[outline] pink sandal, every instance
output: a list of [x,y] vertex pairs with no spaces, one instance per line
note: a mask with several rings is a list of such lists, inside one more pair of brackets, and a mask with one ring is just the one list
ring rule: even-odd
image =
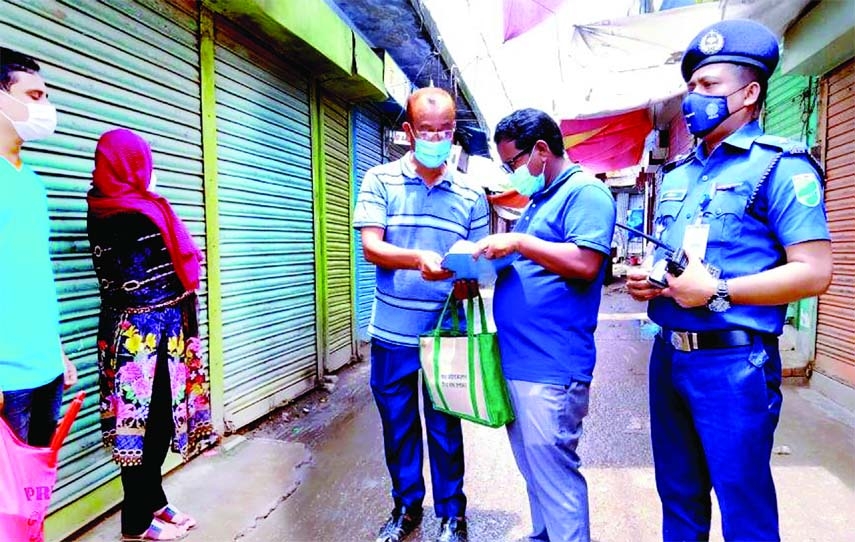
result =
[[122,542],[128,542],[168,541],[173,541],[183,539],[187,534],[187,529],[177,525],[155,518],[144,533],[137,535],[128,535],[122,534]]
[[195,528],[197,525],[197,521],[191,516],[168,504],[168,505],[154,514],[155,518],[167,523],[183,528],[185,530],[189,530]]

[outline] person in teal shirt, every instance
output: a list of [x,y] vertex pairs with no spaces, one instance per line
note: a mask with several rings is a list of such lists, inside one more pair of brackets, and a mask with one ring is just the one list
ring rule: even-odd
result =
[[56,127],[56,109],[49,103],[46,87],[37,63],[31,57],[0,47],[0,179],[0,286],[0,414],[22,441],[34,446],[49,446],[57,423],[63,390],[77,382],[76,370],[62,351],[59,329],[59,311],[49,247],[49,222],[47,193],[42,181],[22,160],[20,155],[22,143],[48,137]]

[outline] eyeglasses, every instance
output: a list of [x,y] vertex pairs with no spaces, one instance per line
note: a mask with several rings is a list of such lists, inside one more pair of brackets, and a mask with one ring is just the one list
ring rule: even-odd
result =
[[440,141],[452,139],[454,133],[454,129],[447,129],[445,130],[432,131],[430,130],[419,130],[413,132],[417,139],[428,141]]
[[513,173],[515,169],[515,164],[523,155],[530,154],[532,149],[524,149],[518,153],[510,159],[502,163],[502,169],[507,173]]

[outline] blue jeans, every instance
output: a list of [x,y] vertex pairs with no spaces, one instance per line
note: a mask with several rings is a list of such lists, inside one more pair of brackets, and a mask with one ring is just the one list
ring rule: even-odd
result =
[[533,528],[531,539],[558,542],[588,542],[590,538],[590,527],[587,483],[579,468],[581,462],[576,450],[582,434],[582,420],[587,415],[590,383],[574,381],[567,386],[508,380],[507,384],[516,419],[507,426],[510,443],[518,467],[526,482]]
[[776,338],[756,336],[753,345],[685,353],[678,351],[658,336],[654,342],[650,365],[650,399],[651,433],[657,487],[663,506],[663,538],[667,541],[704,541],[709,539],[711,516],[711,489],[715,490],[721,511],[723,536],[728,541],[779,541],[777,501],[770,465],[773,437],[781,409],[781,362]]
[[62,374],[51,382],[37,388],[24,390],[4,391],[4,406],[2,415],[12,429],[21,440],[33,446],[46,447],[50,445],[57,425],[62,399],[64,377]]
[[[422,473],[423,457],[423,441],[421,420],[419,412],[419,348],[393,345],[374,339],[371,348],[371,387],[382,421],[386,462],[392,482],[392,496],[396,507],[421,508],[426,489]],[[423,411],[426,429],[435,513],[439,517],[464,517],[467,500],[463,492],[464,456],[461,420],[433,409],[427,388],[422,385]]]

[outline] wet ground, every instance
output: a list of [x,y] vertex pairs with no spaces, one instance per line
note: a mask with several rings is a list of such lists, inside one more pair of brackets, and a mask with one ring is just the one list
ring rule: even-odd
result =
[[[390,509],[389,484],[383,457],[379,418],[367,387],[368,363],[354,365],[341,374],[332,395],[322,392],[278,415],[280,421],[268,421],[250,433],[248,437],[287,438],[303,442],[313,450],[313,459],[298,490],[245,540],[320,541],[347,540],[371,540]],[[591,407],[580,448],[590,492],[593,538],[602,541],[657,540],[659,536],[660,511],[654,485],[647,405],[647,358],[649,354],[651,329],[643,317],[644,305],[629,298],[620,282],[605,289],[597,335],[598,362],[592,389]],[[777,436],[784,446],[789,442],[789,455],[775,455],[776,478],[800,483],[805,492],[781,495],[782,525],[790,540],[845,540],[846,524],[842,516],[829,515],[822,521],[807,508],[826,500],[821,488],[834,485],[844,499],[841,503],[855,513],[855,445],[850,438],[848,448],[835,455],[822,445],[806,449],[789,439],[801,430],[815,433],[818,439],[824,431],[832,431],[845,442],[846,434],[855,435],[845,412],[837,412],[841,418],[803,427],[783,422]],[[504,431],[464,423],[467,462],[466,489],[469,500],[470,537],[472,541],[523,541],[530,525],[523,481],[516,469]],[[411,540],[432,540],[438,529],[428,488],[424,526]],[[810,389],[788,388],[787,407],[810,411]],[[339,417],[333,428],[328,422]],[[785,421],[790,410],[785,407]]]

